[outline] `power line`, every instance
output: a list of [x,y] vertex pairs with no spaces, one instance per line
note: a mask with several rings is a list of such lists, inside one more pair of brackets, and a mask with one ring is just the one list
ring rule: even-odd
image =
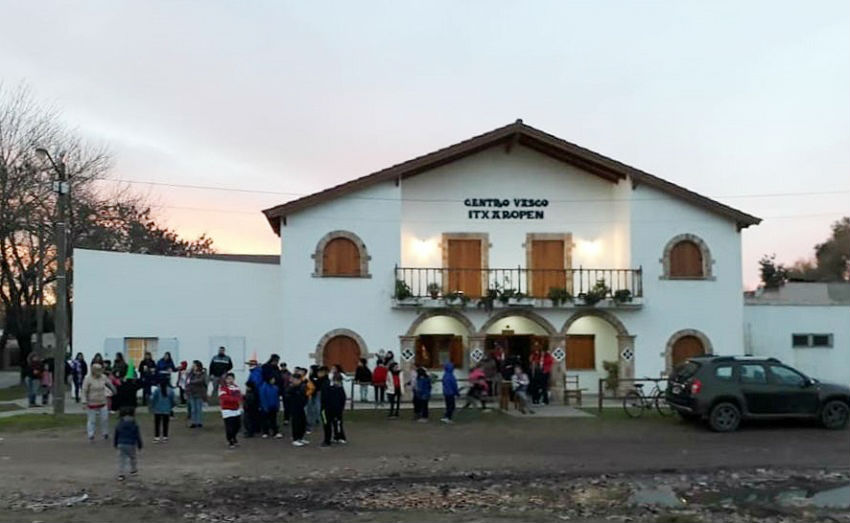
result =
[[[255,189],[237,188],[218,186],[174,183],[140,180],[118,179],[104,179],[99,181],[109,182],[156,186],[186,189],[244,193],[263,194],[302,197],[316,193],[301,193]],[[814,196],[850,194],[850,189],[837,189],[825,191],[808,191],[740,194],[714,195],[709,197],[717,199],[721,198],[730,199],[765,198],[801,196]],[[395,198],[358,196],[346,195],[345,198],[375,201],[388,201],[393,202],[402,201],[432,203],[463,203],[464,199],[424,198]],[[587,198],[565,199],[548,199],[549,202],[566,203],[628,201],[634,202],[645,201],[656,201],[668,199],[663,197],[657,198]]]

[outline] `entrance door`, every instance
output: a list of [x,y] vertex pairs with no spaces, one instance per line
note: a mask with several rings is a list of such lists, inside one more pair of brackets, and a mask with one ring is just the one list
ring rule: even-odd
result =
[[348,336],[340,335],[332,338],[326,343],[323,349],[323,365],[330,367],[339,364],[345,373],[350,373],[355,371],[359,363],[360,355],[360,348],[356,341]]
[[566,276],[565,267],[564,240],[532,240],[531,253],[531,296],[541,298],[545,298],[548,294],[550,288],[566,288]]
[[481,239],[447,239],[448,254],[447,259],[448,285],[447,292],[462,291],[467,297],[480,297],[482,286],[481,258],[482,250]]
[[700,356],[705,354],[705,350],[703,344],[697,337],[688,335],[689,336],[683,336],[676,340],[672,348],[672,366],[675,368],[686,360],[691,357]]

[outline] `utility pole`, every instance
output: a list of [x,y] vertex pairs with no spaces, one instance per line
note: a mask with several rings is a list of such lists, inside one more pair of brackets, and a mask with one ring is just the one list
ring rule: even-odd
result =
[[54,415],[65,414],[65,379],[64,381],[68,323],[66,267],[67,257],[66,208],[70,190],[63,153],[59,155],[59,163],[57,164],[46,149],[39,148],[35,150],[39,156],[48,158],[56,173],[57,179],[53,183],[53,189],[57,196],[55,231],[55,240],[57,251],[56,288],[55,336],[53,382],[54,404]]
[[44,314],[43,309],[43,291],[44,269],[44,257],[45,253],[44,244],[44,237],[42,225],[39,223],[39,256],[36,281],[37,285],[36,323],[37,324],[36,343],[36,349],[40,356],[43,352],[43,329],[44,331],[43,318]]

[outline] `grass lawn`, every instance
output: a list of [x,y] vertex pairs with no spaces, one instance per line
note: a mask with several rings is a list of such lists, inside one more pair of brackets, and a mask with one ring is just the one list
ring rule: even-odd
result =
[[5,388],[0,388],[0,402],[5,401],[10,401],[20,399],[26,397],[26,393],[25,389],[23,385],[14,385],[16,386]]
[[3,412],[16,410],[20,410],[23,408],[18,405],[13,403],[0,403],[0,412]]

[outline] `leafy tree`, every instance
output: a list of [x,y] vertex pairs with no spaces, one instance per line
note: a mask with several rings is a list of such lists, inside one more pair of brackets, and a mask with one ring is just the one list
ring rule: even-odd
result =
[[850,281],[850,217],[844,217],[831,225],[831,237],[815,246],[815,256],[813,260],[799,260],[788,270],[789,279],[808,281]]
[[778,288],[787,281],[788,272],[784,265],[776,263],[776,254],[764,255],[759,261],[761,279],[764,287],[768,289],[773,289]]
[[[192,240],[181,239],[175,232],[157,224],[148,204],[125,189],[106,195],[97,182],[105,178],[110,168],[110,156],[105,148],[87,145],[61,125],[58,112],[38,104],[27,88],[7,89],[0,83],[0,315],[3,319],[4,334],[17,337],[23,358],[32,350],[31,338],[36,329],[36,312],[39,301],[45,299],[47,307],[54,300],[52,290],[56,269],[56,250],[54,232],[55,196],[52,186],[54,171],[34,154],[36,146],[62,154],[72,189],[67,238],[69,245],[95,249],[182,256],[188,256],[212,252],[212,240],[205,236]],[[69,262],[68,275],[69,286],[73,281],[73,267]],[[69,306],[72,293],[68,292]]]

